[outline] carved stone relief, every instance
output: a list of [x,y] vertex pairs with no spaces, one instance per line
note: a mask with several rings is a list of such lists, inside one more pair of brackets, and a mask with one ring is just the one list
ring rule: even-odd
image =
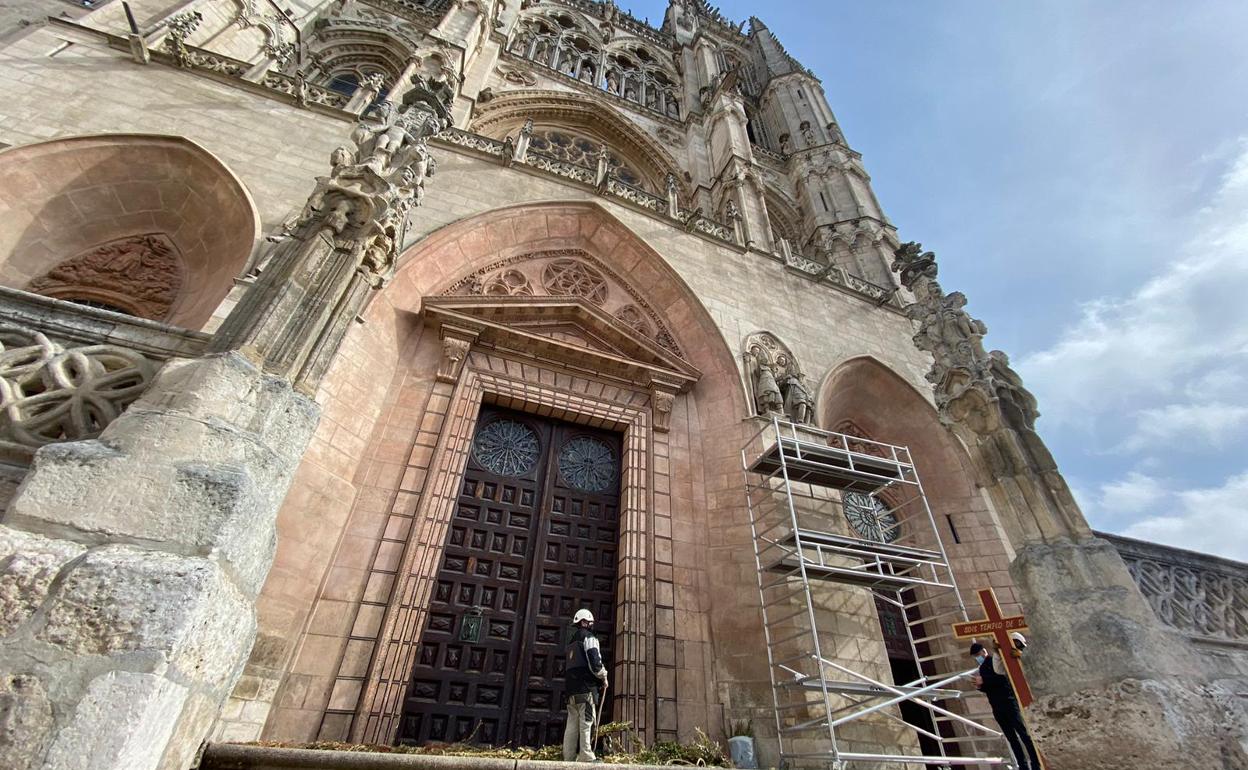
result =
[[756,414],[764,416],[776,415],[800,424],[812,424],[814,417],[814,402],[800,367],[787,347],[778,338],[767,332],[758,332],[747,337],[744,344],[745,369]]
[[683,353],[658,313],[620,276],[584,251],[569,249],[533,253],[497,261],[458,281],[443,292],[444,296],[457,295],[520,296],[568,296],[579,297],[603,309],[621,323],[644,337],[652,339],[662,348],[683,359]]
[[1160,620],[1168,626],[1196,636],[1231,639],[1248,640],[1248,582],[1245,578],[1210,569],[1203,569],[1197,564],[1183,564],[1126,552],[1120,546],[1120,553],[1140,590]]
[[63,299],[101,303],[147,319],[160,320],[167,318],[182,285],[183,267],[177,249],[166,234],[152,233],[113,240],[63,262],[29,283],[27,291]]
[[573,259],[560,259],[548,263],[542,271],[542,284],[549,294],[559,296],[573,296],[582,298],[600,306],[605,303],[608,291],[606,279],[597,271],[582,261]]
[[113,345],[105,344],[67,347],[34,330],[12,324],[0,324],[0,448],[8,454],[23,455],[49,443],[94,438],[145,390],[158,366],[140,353]]

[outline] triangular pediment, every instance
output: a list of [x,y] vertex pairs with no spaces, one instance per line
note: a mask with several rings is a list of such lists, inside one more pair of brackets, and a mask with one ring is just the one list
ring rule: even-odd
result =
[[684,391],[700,378],[700,372],[671,351],[590,302],[577,297],[452,295],[426,298],[423,309],[427,322],[436,326],[446,325],[472,331],[480,342],[502,349],[551,360],[557,360],[571,366],[644,384],[660,381]]

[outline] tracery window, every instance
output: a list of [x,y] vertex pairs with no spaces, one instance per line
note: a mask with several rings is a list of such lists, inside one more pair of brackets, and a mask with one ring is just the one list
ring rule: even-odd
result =
[[846,518],[853,529],[861,538],[878,542],[894,543],[900,535],[900,525],[897,518],[882,501],[871,495],[851,491],[843,493],[843,505]]
[[604,492],[612,487],[618,475],[618,464],[610,446],[601,440],[590,437],[582,436],[571,439],[561,448],[558,459],[560,473],[569,485],[580,490],[590,492]]
[[[550,129],[535,131],[530,142],[530,149],[552,158],[594,170],[597,165],[597,157],[601,144],[585,137],[576,135],[564,130]],[[627,184],[637,187],[645,186],[640,176],[615,154],[608,151],[608,164],[614,177]]]
[[534,430],[521,422],[509,419],[499,419],[482,428],[478,433],[473,443],[473,457],[483,467],[493,473],[503,476],[519,476],[527,473],[535,466],[540,453],[539,440]]
[[554,16],[532,16],[520,22],[508,48],[512,53],[596,88],[607,91],[639,105],[674,119],[680,119],[680,98],[673,71],[661,63],[657,55],[635,44],[607,51],[595,31],[582,28],[571,16],[561,14]]

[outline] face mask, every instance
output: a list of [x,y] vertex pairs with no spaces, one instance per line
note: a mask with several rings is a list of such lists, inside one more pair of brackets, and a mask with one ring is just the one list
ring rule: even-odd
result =
[[975,659],[979,665],[983,665],[985,661],[987,656],[983,654],[975,655]]

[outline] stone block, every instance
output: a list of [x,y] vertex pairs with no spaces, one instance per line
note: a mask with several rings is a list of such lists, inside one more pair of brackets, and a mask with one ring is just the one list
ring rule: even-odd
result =
[[0,678],[0,766],[12,770],[32,770],[38,768],[47,746],[52,737],[54,722],[52,714],[52,705],[40,679],[30,675],[11,675]]
[[0,526],[0,616],[0,638],[9,636],[37,610],[47,596],[51,583],[65,565],[86,551],[84,547],[66,541],[51,539]]
[[254,615],[249,601],[226,578],[214,562],[121,546],[109,546],[92,551],[67,570],[46,605],[46,619],[36,638],[73,655],[106,655],[137,654],[159,668],[170,667],[183,679],[215,689],[234,681],[254,637]]
[[187,688],[159,675],[113,670],[92,680],[64,726],[59,730],[42,767],[46,770],[109,770],[158,766],[176,727],[188,694]]

